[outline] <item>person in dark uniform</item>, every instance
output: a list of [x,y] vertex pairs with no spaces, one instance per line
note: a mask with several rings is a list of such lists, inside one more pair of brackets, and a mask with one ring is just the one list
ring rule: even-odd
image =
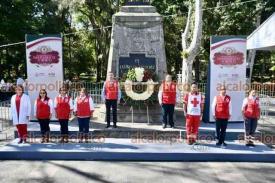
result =
[[105,82],[104,83],[101,96],[103,101],[105,101],[106,111],[106,118],[107,124],[106,128],[108,128],[112,125],[110,125],[110,120],[111,110],[112,108],[113,120],[113,127],[116,128],[117,128],[117,105],[121,98],[121,93],[120,86],[118,81],[114,79],[114,75],[111,71],[107,74],[107,78]]
[[176,83],[172,81],[172,76],[170,75],[166,75],[165,81],[163,81],[159,89],[158,97],[159,103],[160,104],[162,108],[163,120],[163,128],[164,130],[167,126],[167,116],[171,128],[174,128],[174,123],[173,118],[174,114],[174,110],[177,100],[178,102],[179,96],[179,92],[177,88],[177,84]]
[[220,89],[220,94],[214,97],[214,99],[212,105],[212,110],[213,116],[216,121],[216,136],[217,140],[216,145],[218,146],[222,146],[220,145],[226,146],[227,144],[225,143],[226,131],[228,123],[229,118],[230,119],[232,112],[231,97],[226,94],[226,87],[224,86],[223,85]]

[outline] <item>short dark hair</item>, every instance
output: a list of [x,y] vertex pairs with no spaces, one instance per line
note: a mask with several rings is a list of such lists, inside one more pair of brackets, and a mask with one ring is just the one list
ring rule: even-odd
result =
[[21,88],[21,89],[24,94],[24,89],[23,85],[20,84],[16,86],[16,90],[17,88]]
[[193,82],[192,81],[191,86],[194,85],[198,86],[198,83],[197,82]]

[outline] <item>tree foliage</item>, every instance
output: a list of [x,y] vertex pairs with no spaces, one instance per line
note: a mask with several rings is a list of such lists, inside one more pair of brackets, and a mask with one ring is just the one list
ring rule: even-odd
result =
[[[83,77],[84,74],[87,79],[99,81],[105,78],[111,37],[111,28],[106,26],[112,26],[112,15],[119,10],[119,6],[123,5],[124,1],[112,0],[14,0],[0,0],[0,45],[11,43],[24,41],[26,34],[50,34],[63,33],[64,66],[65,78]],[[275,1],[256,0],[245,4],[243,0],[203,0],[203,33],[202,44],[194,66],[194,72],[196,75],[196,81],[205,81],[207,76],[207,69],[210,51],[210,35],[248,35],[253,32],[256,26],[257,17],[260,13],[262,23],[275,11]],[[189,0],[154,0],[152,3],[163,17],[164,32],[168,71],[175,76],[181,72],[182,58],[181,35],[186,23]],[[25,44],[21,44],[13,46],[0,48],[0,79],[13,80],[19,76],[26,77],[26,71]],[[271,81],[270,77],[274,72],[274,52],[261,51],[257,51],[253,77],[253,81]]]

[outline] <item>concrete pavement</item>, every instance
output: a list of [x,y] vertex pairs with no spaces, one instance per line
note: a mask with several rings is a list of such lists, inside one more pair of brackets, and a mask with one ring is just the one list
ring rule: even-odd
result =
[[[62,183],[89,182],[98,182],[109,183],[113,182],[126,183],[149,183],[153,182],[162,183],[171,182],[178,183],[185,182],[189,183],[198,182],[209,182],[213,183],[220,182],[236,182],[244,183],[253,182],[257,183],[261,182],[275,182],[275,178],[274,174],[275,170],[275,164],[267,163],[230,163],[226,162],[220,163],[211,163],[205,162],[201,163],[197,162],[138,162],[96,162],[68,161],[1,161],[0,166],[0,182],[19,182],[38,183],[43,182],[47,183],[58,182]],[[17,177],[16,175],[21,175],[21,177]]]

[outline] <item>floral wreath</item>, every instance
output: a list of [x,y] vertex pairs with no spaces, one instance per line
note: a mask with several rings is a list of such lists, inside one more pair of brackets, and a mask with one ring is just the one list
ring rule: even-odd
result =
[[[149,75],[146,73],[144,68],[138,67],[139,68],[130,69],[127,74],[127,78],[124,84],[125,90],[126,95],[132,99],[136,101],[144,101],[150,98],[154,92],[154,88],[156,83],[152,80],[151,76],[147,76]],[[145,85],[147,86],[145,91],[141,93],[136,93],[138,92],[133,91],[133,85],[134,85],[137,84]],[[148,81],[145,81],[146,80]],[[138,82],[135,82],[136,81]],[[146,82],[143,82],[144,81]]]

